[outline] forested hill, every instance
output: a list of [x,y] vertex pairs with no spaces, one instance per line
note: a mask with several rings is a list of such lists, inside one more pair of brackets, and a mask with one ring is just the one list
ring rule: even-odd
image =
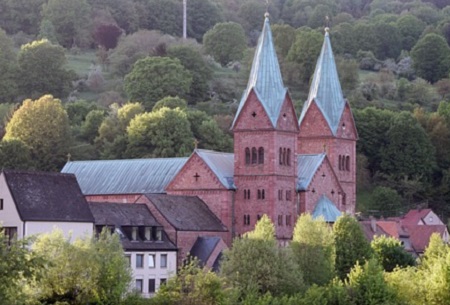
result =
[[181,38],[183,9],[181,0],[0,0],[0,115],[4,137],[0,144],[0,163],[3,168],[33,168],[41,170],[58,170],[68,160],[185,156],[191,153],[196,138],[200,148],[232,151],[232,138],[229,128],[248,75],[254,47],[261,29],[264,13],[268,10],[283,77],[299,110],[307,95],[309,82],[323,41],[324,27],[329,27],[343,90],[353,109],[359,134],[358,151],[358,211],[385,216],[399,215],[409,208],[428,205],[444,216],[450,215],[450,78],[450,7],[447,0],[413,1],[373,0],[268,0],[216,0],[187,0],[187,41]]

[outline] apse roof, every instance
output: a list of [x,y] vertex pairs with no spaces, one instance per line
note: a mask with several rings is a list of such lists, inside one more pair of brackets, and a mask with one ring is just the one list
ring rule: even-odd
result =
[[300,125],[307,111],[313,102],[314,101],[322,113],[328,124],[333,134],[335,135],[346,103],[342,91],[338,75],[333,53],[328,30],[326,30],[324,41],[319,58],[317,62],[308,98],[302,110],[299,120]]
[[174,178],[181,168],[186,162],[188,158],[156,158],[154,159],[105,160],[93,161],[71,161],[67,163],[62,170],[63,173],[74,173],[84,195],[119,194],[165,193],[165,189],[169,182]]
[[243,94],[235,117],[232,126],[233,127],[252,89],[253,89],[271,121],[273,127],[276,127],[277,122],[287,90],[284,86],[271,32],[269,18],[266,14],[264,25],[257,45],[249,78],[247,87]]
[[312,216],[314,219],[319,217],[323,217],[326,222],[336,222],[337,218],[342,215],[340,211],[339,211],[335,205],[327,196],[323,195],[322,195],[317,202],[316,206],[312,214]]

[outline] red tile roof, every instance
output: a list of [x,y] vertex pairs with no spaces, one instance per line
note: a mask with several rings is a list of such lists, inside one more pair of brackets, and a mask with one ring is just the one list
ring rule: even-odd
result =
[[409,228],[410,232],[410,239],[412,246],[417,253],[423,253],[428,245],[430,238],[433,233],[438,233],[442,237],[446,230],[446,225],[418,225],[414,227],[412,226]]
[[408,226],[414,225],[418,225],[419,221],[424,218],[425,218],[427,214],[428,214],[433,210],[429,209],[419,209],[415,210],[410,210],[401,220],[403,225]]

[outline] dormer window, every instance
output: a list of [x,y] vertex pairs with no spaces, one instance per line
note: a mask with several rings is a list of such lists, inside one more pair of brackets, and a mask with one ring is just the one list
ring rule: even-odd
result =
[[152,237],[151,239],[151,227],[145,227],[145,240],[147,241],[151,241]]
[[138,235],[138,227],[132,227],[132,241],[137,241]]
[[162,241],[162,228],[158,227],[156,229],[156,240],[158,241]]

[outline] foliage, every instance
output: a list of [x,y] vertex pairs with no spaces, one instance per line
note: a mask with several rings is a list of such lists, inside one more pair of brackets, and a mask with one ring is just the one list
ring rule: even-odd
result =
[[52,22],[46,19],[43,19],[40,25],[40,28],[38,38],[39,40],[46,39],[52,44],[57,45],[58,41],[56,35],[56,30]]
[[169,96],[176,96],[185,97],[189,91],[192,81],[192,76],[182,65],[178,59],[173,59],[165,57],[147,57],[136,62],[131,72],[125,76],[124,86],[125,90],[131,101],[140,102],[144,105],[147,110],[152,109],[155,103],[162,98]]
[[244,31],[241,25],[233,22],[229,22],[225,23],[217,23],[212,29],[205,33],[203,40],[206,53],[210,55],[223,66],[224,66],[233,61],[240,61],[243,57],[243,53],[246,48],[246,40]]
[[117,46],[118,40],[120,36],[122,33],[121,29],[117,26],[113,24],[101,24],[95,29],[94,36],[95,40],[98,45],[103,46],[106,50],[113,49]]
[[295,263],[291,252],[289,248],[278,248],[274,234],[275,232],[274,227],[267,215],[263,217],[257,224],[254,231],[247,233],[245,237],[234,240],[232,248],[224,252],[224,258],[221,265],[221,273],[239,293],[241,297],[251,294],[262,295],[268,292],[274,295],[288,294],[292,294],[303,290],[303,282],[301,272]]
[[81,134],[83,138],[87,141],[91,143],[93,143],[98,134],[98,132],[99,128],[102,123],[105,116],[105,112],[102,110],[92,110],[87,114],[85,119],[82,125],[81,126]]
[[220,278],[216,273],[206,268],[200,268],[198,259],[192,259],[180,268],[176,276],[172,278],[163,286],[159,290],[154,298],[155,304],[180,305],[209,305],[216,304],[218,305],[227,304],[227,299],[231,295],[230,291],[226,289],[224,279]]
[[70,130],[68,116],[62,105],[60,100],[54,98],[50,95],[46,95],[35,101],[29,99],[24,101],[22,105],[14,114],[6,128],[5,140],[18,139],[24,142],[31,150],[32,159],[36,161],[36,167],[41,170],[57,170],[64,164],[68,150],[70,139]]
[[175,97],[170,97],[170,96],[162,99],[157,102],[154,106],[152,110],[153,111],[157,111],[164,107],[171,108],[169,109],[174,109],[178,108],[182,110],[186,110],[187,108],[187,104],[185,100],[177,96]]
[[90,25],[90,7],[86,0],[50,0],[43,4],[42,13],[43,18],[49,20],[53,25],[56,31],[56,36],[59,42],[63,47],[70,48],[74,46],[83,47],[88,46],[91,39],[89,31]]
[[287,61],[295,63],[298,65],[298,71],[300,80],[305,84],[309,83],[309,81],[314,72],[316,62],[319,55],[323,40],[323,36],[317,32],[311,31],[298,31],[296,37],[295,41],[291,47],[287,56]]
[[447,77],[450,70],[450,49],[443,37],[436,34],[431,33],[426,35],[418,41],[411,51],[411,54],[418,77],[419,76],[432,83],[434,83],[443,78]]
[[130,103],[130,102],[125,104],[117,110],[117,117],[121,128],[125,131],[131,120],[137,115],[145,112],[145,110],[141,103]]
[[220,8],[216,3],[216,1],[206,0],[189,0],[187,3],[187,9],[189,12],[187,15],[187,22],[188,26],[187,31],[187,36],[192,37],[198,41],[202,41],[203,35],[216,24],[223,21]]
[[2,0],[0,4],[3,7],[0,11],[0,28],[4,29],[9,34],[13,34],[21,31],[27,34],[36,35],[38,30],[41,16],[40,14],[43,4],[47,1],[43,0],[27,1],[29,0]]
[[99,108],[96,104],[88,102],[84,100],[79,100],[74,102],[65,104],[65,107],[69,120],[71,126],[77,125],[81,125],[84,120],[85,120],[88,113],[93,110],[97,110]]
[[13,102],[18,92],[18,88],[16,80],[18,71],[17,60],[16,55],[13,48],[13,44],[12,40],[8,37],[4,31],[0,29],[0,71],[2,71],[0,77],[0,101],[5,102]]
[[179,59],[184,68],[190,72],[192,76],[192,82],[189,93],[187,95],[187,99],[190,104],[207,100],[209,97],[209,82],[212,76],[212,71],[203,57],[198,48],[194,48],[193,46],[185,45],[180,46],[174,46],[169,48],[167,54],[170,57]]
[[397,22],[397,26],[400,32],[402,43],[402,49],[408,51],[412,49],[418,40],[420,36],[426,27],[425,23],[420,20],[416,17],[412,15],[407,14],[400,17]]
[[334,276],[335,251],[333,234],[331,229],[323,219],[314,220],[310,214],[302,214],[298,219],[293,232],[293,239],[291,245],[297,263],[302,271],[304,279],[306,285],[326,285]]
[[193,138],[189,122],[186,117],[186,113],[179,109],[162,108],[154,112],[143,113],[136,116],[130,123],[127,129],[128,144],[127,153],[128,157],[167,157],[184,156],[191,152],[193,148]]
[[8,236],[5,235],[2,228],[0,226],[0,299],[2,304],[19,304],[24,297],[22,288],[24,281],[29,280],[36,276],[44,261],[38,254],[29,252],[27,247],[30,245],[31,240],[28,238],[19,240],[11,235],[11,240],[8,240]]
[[181,36],[182,32],[182,6],[181,2],[173,0],[150,0],[145,2],[146,12],[145,19],[141,21],[141,25],[146,29],[153,30],[158,30],[164,33],[171,35],[177,36]]
[[22,46],[18,56],[18,62],[20,70],[20,79],[18,83],[23,94],[33,97],[38,97],[44,94],[52,94],[56,97],[62,98],[68,94],[71,88],[71,82],[74,78],[74,72],[65,68],[66,60],[64,49],[59,46],[53,45],[46,39],[37,41]]
[[34,166],[29,147],[21,141],[16,139],[11,139],[9,140],[5,139],[0,142],[0,167],[3,169],[10,169],[25,170],[30,169]]
[[383,235],[381,236],[375,236],[371,243],[371,247],[374,253],[374,256],[378,261],[385,271],[391,272],[397,267],[404,268],[410,266],[414,266],[415,262],[414,258],[408,253],[402,245],[400,241],[392,237],[387,237]]
[[403,205],[402,207],[403,200],[401,196],[399,195],[397,191],[389,187],[381,186],[377,186],[373,191],[371,196],[371,200],[370,209],[378,212],[380,216],[384,217],[395,216],[399,215],[403,210]]
[[372,252],[369,244],[365,237],[363,232],[357,220],[349,215],[344,215],[339,217],[333,227],[334,240],[336,249],[336,261],[335,266],[338,276],[342,279],[344,279],[353,267],[358,262],[362,264],[372,256]]
[[283,24],[285,25],[273,24],[272,27],[272,33],[275,47],[277,51],[277,54],[280,59],[284,59],[288,54],[289,50],[291,47],[295,39],[295,29],[289,25]]
[[50,233],[40,235],[32,247],[34,253],[47,258],[48,262],[42,271],[42,276],[31,283],[29,289],[34,297],[45,302],[67,302],[74,305],[95,302],[101,304],[118,304],[127,291],[131,280],[131,274],[127,261],[123,255],[123,250],[118,236],[110,234],[108,230],[104,230],[97,238],[93,237],[75,240],[72,244],[60,231],[56,230]]

